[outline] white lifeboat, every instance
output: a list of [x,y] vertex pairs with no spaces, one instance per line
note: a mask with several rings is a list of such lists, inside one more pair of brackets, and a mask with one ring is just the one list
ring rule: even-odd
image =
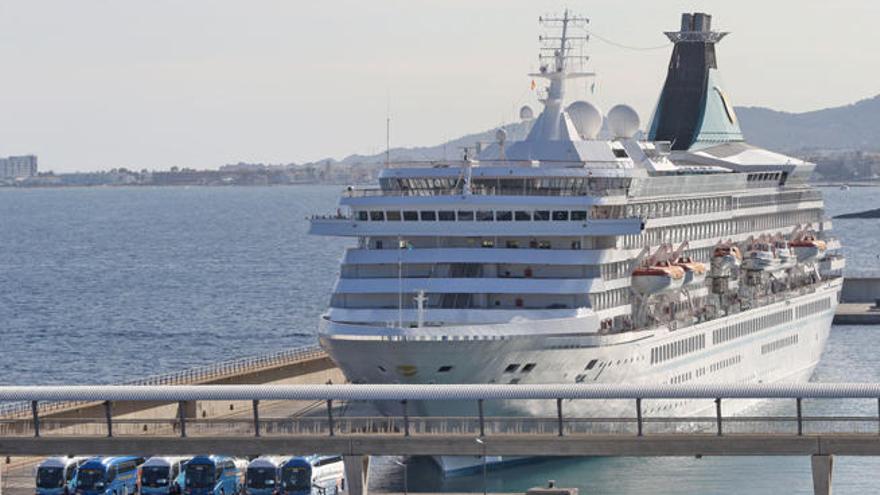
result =
[[676,290],[681,288],[684,282],[685,276],[685,269],[679,266],[674,265],[667,261],[663,261],[652,265],[638,268],[633,271],[631,284],[634,291],[641,295],[649,295]]
[[827,250],[827,245],[825,241],[816,239],[813,235],[809,234],[798,240],[791,241],[789,245],[794,254],[800,262],[806,262],[815,261],[823,258]]
[[792,251],[788,242],[784,240],[777,240],[774,244],[774,250],[776,255],[780,261],[780,269],[784,269],[786,270],[792,268],[797,264],[798,260],[797,256]]
[[746,270],[772,272],[778,271],[783,268],[780,260],[777,256],[772,245],[767,242],[757,242],[750,246],[743,261],[743,266]]
[[707,269],[704,263],[694,261],[689,257],[681,257],[671,264],[684,268],[685,274],[683,286],[692,286],[700,284],[704,282],[707,274]]
[[735,245],[723,245],[715,248],[711,262],[711,269],[714,277],[722,277],[729,276],[733,270],[739,267],[742,262],[742,254],[739,248]]

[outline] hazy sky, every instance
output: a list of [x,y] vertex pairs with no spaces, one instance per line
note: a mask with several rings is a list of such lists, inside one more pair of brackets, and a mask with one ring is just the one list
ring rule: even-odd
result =
[[[677,29],[680,12],[700,10],[713,14],[714,28],[733,32],[717,48],[728,93],[736,105],[759,105],[795,112],[845,104],[880,93],[880,2],[811,0],[663,1],[582,0],[569,2],[525,0],[362,1],[174,0],[2,0],[0,12],[0,155],[33,153],[39,155],[41,170],[69,171],[127,167],[167,168],[174,165],[210,168],[239,161],[286,163],[382,151],[385,140],[385,114],[390,102],[393,146],[429,145],[515,120],[521,104],[537,105],[525,73],[536,68],[538,15],[570,8],[591,18],[595,34],[626,45],[653,48],[666,42],[661,31]],[[593,101],[606,110],[616,103],[632,104],[646,121],[659,94],[671,48],[642,51],[622,49],[594,38],[588,47],[598,79]],[[586,87],[582,82],[572,89],[583,94]]]

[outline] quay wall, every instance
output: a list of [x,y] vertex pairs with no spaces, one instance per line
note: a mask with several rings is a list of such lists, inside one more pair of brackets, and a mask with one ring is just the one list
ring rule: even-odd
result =
[[875,303],[880,297],[880,278],[868,277],[847,277],[844,280],[841,296],[843,303]]

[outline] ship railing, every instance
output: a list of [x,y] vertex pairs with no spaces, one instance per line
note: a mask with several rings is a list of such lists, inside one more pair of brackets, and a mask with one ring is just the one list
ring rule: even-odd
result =
[[[597,197],[624,196],[628,193],[626,189],[557,189],[549,188],[473,187],[470,192],[471,195],[488,196],[536,196],[559,197]],[[346,190],[344,196],[350,198],[379,197],[423,197],[446,196],[460,196],[465,194],[460,188],[448,189],[433,189],[385,190],[378,188],[359,188]]]
[[[317,345],[313,345],[281,350],[273,353],[239,358],[187,369],[154,375],[139,379],[123,382],[122,385],[137,385],[144,386],[167,385],[187,385],[211,382],[221,379],[309,360],[326,356],[325,352]],[[9,402],[0,404],[0,418],[13,417],[32,414],[32,404],[28,402]],[[90,401],[53,401],[39,403],[39,413],[44,414],[81,406],[90,403]]]

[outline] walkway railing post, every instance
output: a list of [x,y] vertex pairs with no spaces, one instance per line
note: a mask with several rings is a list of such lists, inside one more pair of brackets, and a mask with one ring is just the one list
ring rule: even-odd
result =
[[404,436],[410,436],[409,419],[408,410],[408,401],[403,399],[402,403],[404,423]]
[[637,423],[637,436],[643,436],[643,429],[642,406],[642,399],[637,397],[636,401]]
[[564,436],[563,418],[562,399],[557,397],[556,403],[557,407],[558,425],[558,436]]
[[108,400],[104,402],[105,416],[106,420],[107,432],[107,437],[113,437],[112,422],[112,402]]
[[797,412],[797,436],[803,436],[803,429],[802,406],[802,398],[796,398]]
[[253,408],[253,419],[254,423],[255,437],[261,437],[260,425],[259,410],[259,406],[260,400],[252,400]]
[[180,419],[180,438],[186,438],[186,402],[187,401],[183,400],[177,403],[177,415]]
[[183,439],[187,436],[186,429],[186,401],[179,401],[178,408],[178,412],[180,424],[180,435]]
[[38,409],[38,401],[34,400],[35,401],[31,401],[31,406],[33,418],[34,428],[34,436],[39,438],[40,434],[40,421]]
[[479,426],[480,437],[486,436],[485,435],[484,414],[483,399],[478,399]]
[[329,436],[335,436],[334,425],[334,420],[332,410],[332,403],[333,403],[332,399],[326,400],[327,406],[328,424],[329,432]]
[[722,417],[721,398],[715,398],[716,410],[717,433],[718,437],[723,435],[722,426]]

